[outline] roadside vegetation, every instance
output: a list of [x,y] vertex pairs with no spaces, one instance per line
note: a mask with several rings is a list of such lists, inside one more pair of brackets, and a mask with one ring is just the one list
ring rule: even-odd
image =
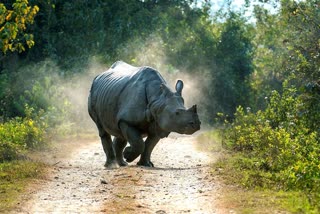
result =
[[[272,26],[266,19],[264,24],[268,24],[271,28],[265,29],[266,33],[260,42],[267,41],[274,51],[260,55],[261,47],[257,47],[256,69],[262,71],[267,67],[277,73],[279,83],[278,90],[275,88],[267,93],[263,92],[266,96],[259,103],[264,108],[252,108],[248,105],[238,107],[231,122],[226,120],[225,114],[220,114],[220,121],[224,121],[222,130],[223,134],[222,142],[225,148],[230,152],[229,157],[217,163],[223,170],[223,177],[230,182],[251,190],[247,193],[255,195],[256,190],[269,196],[281,208],[293,213],[320,213],[319,203],[320,199],[320,128],[319,124],[320,118],[319,110],[320,106],[319,64],[320,36],[319,13],[315,13],[314,8],[320,6],[312,1],[298,3],[289,1],[282,1],[280,14],[267,16],[272,20]],[[278,37],[267,37],[270,31],[278,32]],[[302,30],[308,29],[308,37],[302,36]],[[272,61],[268,61],[269,54],[275,54]],[[246,203],[252,201],[248,195]],[[271,86],[266,84],[263,88],[269,87]],[[236,200],[243,200],[243,194],[241,198]],[[246,210],[245,205],[241,210]],[[285,35],[280,32],[286,31]]]
[[[319,213],[319,205],[318,207],[319,195],[318,187],[315,182],[310,189],[306,181],[302,182],[304,187],[302,188],[298,185],[292,185],[292,178],[290,179],[286,172],[275,172],[269,169],[265,169],[263,163],[265,160],[257,155],[245,150],[240,151],[231,146],[229,139],[229,132],[224,128],[217,127],[212,131],[206,131],[197,137],[199,149],[213,154],[216,160],[212,166],[211,175],[222,185],[219,191],[219,199],[217,205],[217,209],[222,210],[232,210],[238,213],[271,213],[275,212],[296,213]],[[265,150],[254,152],[266,157],[264,154]]]
[[[223,151],[227,154],[216,166],[220,175],[234,185],[236,189],[248,197],[235,198],[234,203],[242,206],[241,213],[250,212],[254,205],[284,207],[288,212],[319,213],[320,189],[320,126],[320,31],[319,2],[315,0],[303,1],[288,0],[248,1],[242,6],[235,7],[233,1],[221,1],[221,6],[213,1],[157,1],[149,0],[141,1],[123,0],[117,1],[105,0],[101,1],[83,0],[71,3],[66,1],[10,0],[0,4],[0,190],[1,194],[0,203],[6,209],[10,192],[18,192],[24,188],[13,184],[21,179],[25,185],[29,179],[41,175],[42,165],[29,159],[27,153],[46,147],[51,141],[82,135],[94,130],[86,109],[86,101],[91,82],[95,75],[109,67],[115,61],[122,60],[137,66],[148,65],[155,67],[167,77],[188,79],[193,90],[186,88],[184,96],[193,102],[197,101],[202,122],[220,129],[222,145],[212,147],[212,151]],[[218,136],[212,133],[202,139],[212,139]],[[265,198],[271,198],[275,203],[265,203]]]

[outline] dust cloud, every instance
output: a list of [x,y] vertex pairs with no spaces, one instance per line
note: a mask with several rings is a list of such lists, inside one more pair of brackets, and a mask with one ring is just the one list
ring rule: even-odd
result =
[[96,131],[96,128],[88,113],[88,109],[87,105],[90,89],[92,82],[96,75],[108,69],[108,66],[102,64],[96,61],[96,60],[93,56],[89,65],[85,72],[77,74],[66,80],[61,80],[61,87],[71,106],[70,111],[71,116],[76,123],[75,126],[80,127],[90,132]]
[[50,129],[56,129],[55,134],[57,135],[66,136],[70,134],[88,131],[96,132],[95,124],[92,121],[88,113],[87,106],[87,101],[92,81],[96,75],[107,69],[107,67],[99,63],[93,57],[87,69],[83,72],[75,73],[69,75],[65,73],[66,71],[62,69],[52,60],[47,60],[34,64],[22,67],[17,70],[16,84],[12,87],[21,91],[21,98],[22,103],[28,103],[28,105],[36,110],[45,109],[45,115],[41,115],[48,119]]

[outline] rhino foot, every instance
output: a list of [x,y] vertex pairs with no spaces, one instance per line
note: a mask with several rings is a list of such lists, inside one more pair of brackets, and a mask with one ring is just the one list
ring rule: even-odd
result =
[[121,166],[128,166],[128,163],[122,159],[123,160],[118,160],[118,164]]
[[117,161],[111,161],[109,162],[107,161],[104,166],[109,169],[116,169],[120,167],[120,166]]
[[154,167],[154,164],[150,161],[140,161],[136,164],[140,166],[150,167]]

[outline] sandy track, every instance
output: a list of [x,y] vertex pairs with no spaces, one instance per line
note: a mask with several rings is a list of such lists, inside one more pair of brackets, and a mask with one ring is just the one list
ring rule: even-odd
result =
[[130,166],[114,170],[108,170],[103,167],[105,158],[100,142],[91,142],[80,146],[76,149],[65,148],[66,153],[65,157],[49,157],[53,169],[47,179],[39,182],[34,190],[24,197],[26,201],[21,207],[16,209],[13,213],[156,213],[160,214],[167,213],[220,213],[215,207],[219,186],[210,173],[210,164],[214,158],[207,153],[201,152],[196,149],[196,142],[193,136],[170,135],[169,137],[160,141],[152,155],[152,160],[156,167],[148,168],[136,166],[136,162],[131,163]]

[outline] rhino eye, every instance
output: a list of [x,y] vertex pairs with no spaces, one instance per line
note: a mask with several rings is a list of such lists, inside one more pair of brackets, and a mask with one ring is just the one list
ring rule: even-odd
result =
[[177,116],[181,114],[179,113],[181,112],[177,111],[175,113]]

